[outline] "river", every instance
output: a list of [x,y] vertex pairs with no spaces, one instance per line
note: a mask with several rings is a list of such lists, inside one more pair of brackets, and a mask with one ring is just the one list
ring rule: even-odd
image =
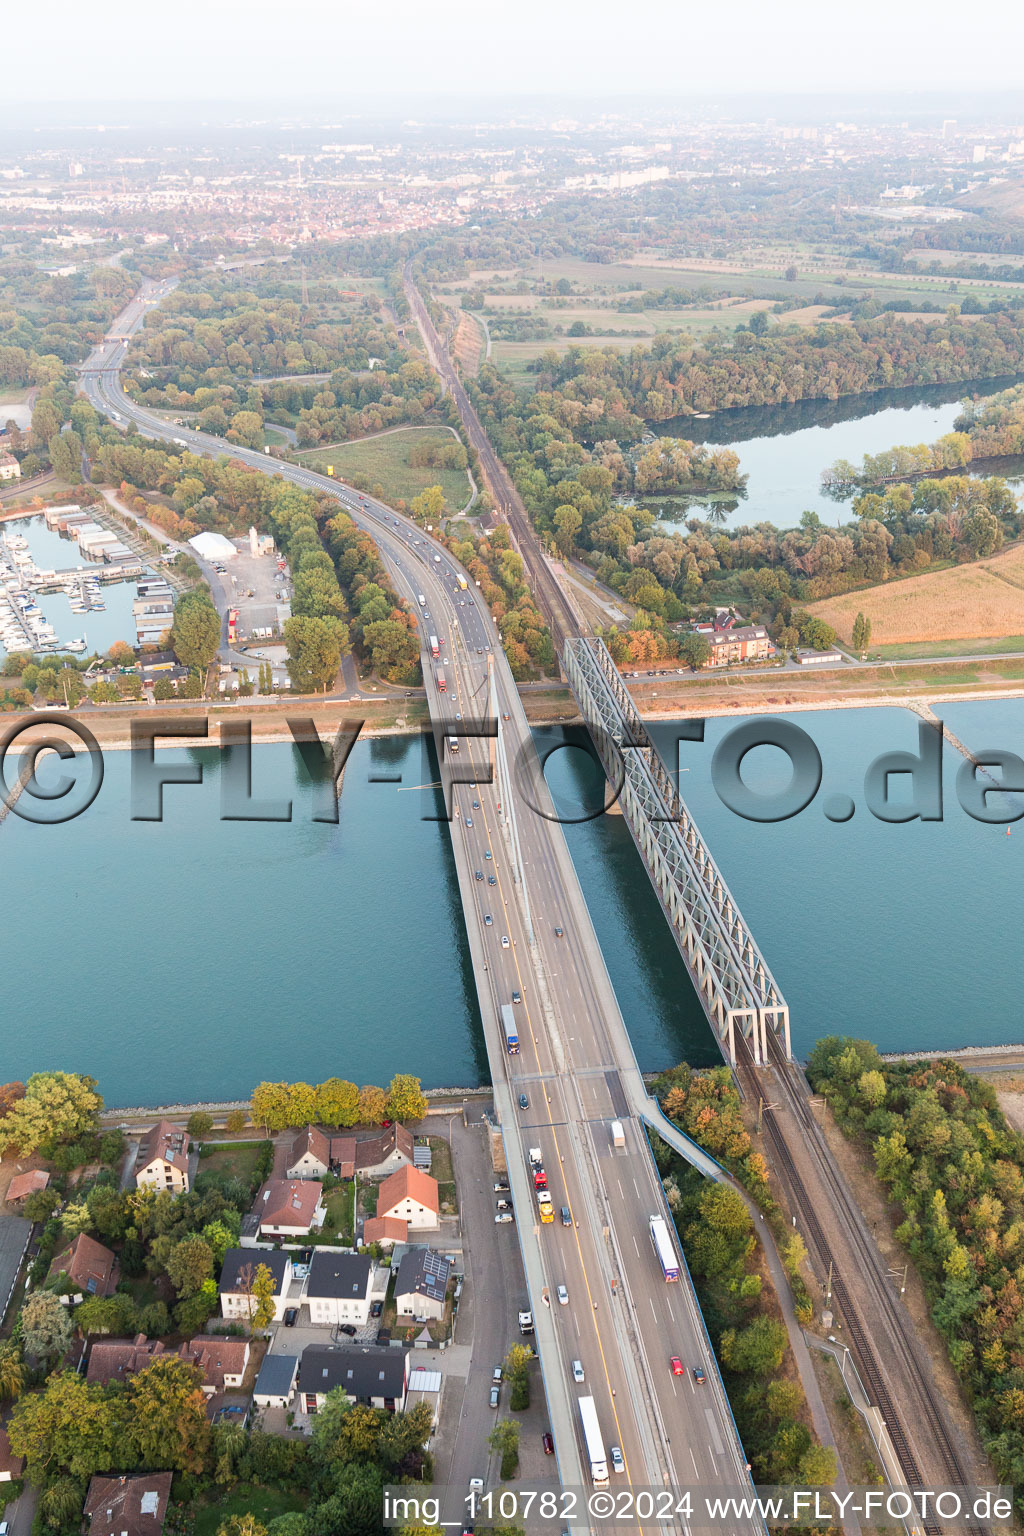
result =
[[[841,457],[858,464],[865,453],[876,453],[898,444],[929,443],[951,430],[965,395],[989,396],[1020,380],[1003,378],[949,386],[927,386],[844,397],[837,401],[805,401],[790,405],[745,408],[719,412],[705,420],[685,417],[658,424],[657,433],[730,448],[739,455],[741,473],[748,475],[745,498],[720,497],[717,507],[726,512],[724,527],[767,522],[784,529],[797,526],[804,510],[816,512],[822,521],[834,525],[852,520],[849,502],[836,503],[821,488],[821,471]],[[699,504],[677,499],[666,503],[649,502],[668,526],[675,526],[683,517],[703,515]],[[1002,470],[1017,484],[1024,483],[1022,466],[1016,461]],[[998,465],[985,465],[983,473],[1000,472]]]
[[[446,827],[420,818],[435,809],[424,791],[434,769],[419,737],[357,743],[347,769],[338,826],[311,822],[315,791],[289,745],[254,749],[254,793],[294,798],[291,824],[220,821],[217,753],[207,748],[165,759],[204,764],[205,784],[167,789],[163,824],[130,821],[130,754],[109,753],[103,789],[92,808],[68,825],[38,828],[11,814],[0,828],[0,910],[3,914],[5,1027],[0,1052],[0,1082],[50,1065],[93,1073],[112,1105],[244,1097],[261,1078],[321,1080],[329,1075],[385,1084],[395,1071],[414,1071],[428,1086],[477,1084],[488,1072]],[[1015,945],[1024,920],[1024,830],[981,827],[961,812],[951,788],[960,759],[947,756],[947,817],[939,824],[883,825],[863,812],[862,774],[878,752],[916,744],[917,717],[896,708],[799,714],[793,718],[819,745],[825,786],[807,812],[777,826],[745,822],[722,806],[709,780],[710,753],[734,721],[709,720],[705,745],[686,744],[679,759],[684,792],[792,1009],[794,1048],[802,1055],[826,1032],[866,1035],[884,1048],[924,1048],[1023,1040]],[[568,841],[640,1065],[650,1071],[684,1058],[701,1065],[720,1058],[622,817],[604,816],[566,828]],[[1006,746],[1024,755],[1024,700],[942,707],[952,729],[969,744]],[[578,753],[560,753],[548,771],[556,797],[574,815],[595,785],[592,765]],[[781,778],[777,751],[764,747],[748,757],[750,780],[765,791]],[[841,788],[862,807],[846,825],[825,820],[820,801]],[[370,781],[383,772],[402,774],[404,788]]]

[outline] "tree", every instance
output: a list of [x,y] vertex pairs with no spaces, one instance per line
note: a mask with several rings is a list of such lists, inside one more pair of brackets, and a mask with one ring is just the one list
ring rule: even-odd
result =
[[392,1078],[388,1091],[388,1118],[404,1122],[422,1119],[427,1111],[427,1100],[422,1092],[419,1078],[406,1074],[397,1074]]
[[241,1109],[234,1109],[229,1112],[226,1118],[225,1125],[226,1130],[232,1135],[236,1135],[245,1129],[247,1122],[247,1117],[245,1111]]
[[316,1118],[320,1123],[334,1128],[351,1126],[357,1123],[359,1112],[359,1095],[357,1086],[339,1078],[331,1078],[317,1086],[315,1108]]
[[208,1136],[213,1129],[214,1123],[212,1116],[207,1111],[197,1110],[190,1115],[187,1121],[187,1129],[190,1137],[200,1140]]
[[130,1378],[125,1387],[129,1442],[143,1468],[172,1470],[195,1475],[202,1472],[211,1437],[206,1415],[206,1399],[201,1389],[202,1372],[174,1355],[154,1359],[146,1368]]
[[18,1348],[12,1341],[6,1341],[0,1345],[0,1402],[13,1400],[19,1396],[25,1383],[25,1367]]
[[166,1263],[167,1274],[180,1298],[188,1298],[200,1290],[204,1281],[213,1276],[213,1254],[208,1244],[199,1236],[191,1235],[182,1239],[173,1249]]
[[96,1080],[92,1077],[62,1072],[35,1073],[29,1079],[23,1097],[15,1102],[0,1121],[0,1143],[15,1146],[20,1155],[27,1156],[39,1148],[51,1149],[62,1143],[77,1141],[85,1132],[93,1129],[103,1102],[96,1090]]
[[575,505],[564,504],[555,509],[554,520],[556,532],[556,541],[562,554],[567,557],[570,553],[583,522],[582,514]]
[[252,1294],[256,1304],[251,1325],[253,1329],[263,1329],[273,1320],[276,1283],[272,1272],[266,1264],[260,1262],[252,1282]]
[[111,665],[118,666],[133,666],[136,660],[135,653],[130,645],[123,641],[117,640],[111,645],[106,654],[106,658]]
[[74,1332],[69,1309],[62,1305],[58,1297],[51,1291],[36,1291],[26,1299],[20,1315],[24,1351],[28,1356],[47,1361],[61,1357],[69,1347]]
[[249,1513],[244,1515],[232,1515],[222,1522],[217,1529],[217,1536],[268,1536],[268,1527],[261,1523],[254,1514]]
[[83,1502],[83,1488],[79,1482],[67,1476],[60,1476],[46,1486],[40,1498],[39,1508],[44,1522],[51,1529],[62,1531],[75,1527]]
[[205,587],[198,587],[182,595],[175,606],[170,645],[181,665],[204,672],[217,653],[221,638],[221,619]]
[[372,1085],[360,1087],[358,1096],[359,1108],[359,1120],[365,1124],[380,1124],[388,1115],[388,1099],[383,1089]]
[[264,1126],[269,1133],[282,1130],[290,1126],[289,1111],[289,1084],[281,1082],[277,1083],[261,1082],[253,1091],[250,1104],[250,1116],[254,1125]]
[[285,621],[283,633],[288,655],[287,667],[292,686],[300,692],[325,691],[337,676],[341,655],[348,645],[348,628],[339,619],[332,617],[319,617],[294,616]]
[[679,654],[681,659],[685,660],[692,672],[696,672],[705,666],[710,658],[711,648],[709,641],[703,634],[692,632],[683,634],[679,642]]
[[102,1386],[89,1383],[73,1371],[51,1374],[41,1392],[24,1395],[15,1405],[8,1427],[10,1444],[16,1455],[25,1456],[32,1479],[41,1483],[64,1473],[82,1481],[117,1464],[117,1448],[124,1431],[124,1422],[116,1401],[109,1400]]
[[768,329],[769,325],[768,315],[766,310],[758,310],[751,315],[749,322],[749,329],[752,334],[759,337],[764,336]]
[[871,622],[862,612],[858,612],[853,624],[852,639],[852,645],[854,650],[862,653],[866,651],[870,643],[871,631]]
[[759,1316],[744,1328],[738,1330],[731,1328],[722,1333],[720,1344],[720,1353],[723,1363],[733,1370],[767,1377],[776,1373],[780,1368],[787,1344],[787,1332],[784,1324],[767,1316]]
[[491,1449],[501,1453],[500,1474],[502,1481],[506,1481],[513,1477],[518,1467],[519,1425],[517,1421],[508,1418],[499,1421],[489,1436],[488,1443]]

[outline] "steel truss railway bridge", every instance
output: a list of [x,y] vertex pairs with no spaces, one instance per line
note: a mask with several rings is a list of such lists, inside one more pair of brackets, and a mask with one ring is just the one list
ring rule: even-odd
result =
[[624,682],[603,641],[592,638],[567,638],[562,653],[563,667],[610,784],[613,788],[709,1020],[732,1066],[736,1067],[736,1030],[747,1040],[755,1066],[768,1063],[768,1030],[778,1033],[788,1061],[791,1057],[789,1008],[697,825],[675,787],[669,771],[636,710]]

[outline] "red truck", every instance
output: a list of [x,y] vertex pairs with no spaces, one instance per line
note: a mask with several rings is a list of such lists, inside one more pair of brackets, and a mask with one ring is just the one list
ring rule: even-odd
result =
[[547,1190],[548,1184],[546,1173],[543,1167],[534,1169],[534,1184],[535,1190]]

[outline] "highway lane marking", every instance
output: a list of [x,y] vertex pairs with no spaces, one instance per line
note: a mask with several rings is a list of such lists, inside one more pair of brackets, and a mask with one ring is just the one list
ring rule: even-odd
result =
[[[607,1362],[601,1336],[601,1329],[595,1317],[595,1334],[609,1396],[613,1418],[615,1422],[617,1441],[621,1447],[623,1438],[613,1390],[611,1385]],[[570,1215],[574,1222],[572,1230],[584,1283],[589,1301],[595,1313],[597,1309],[592,1290],[579,1236],[579,1229],[573,1216],[572,1203],[568,1190],[565,1186],[563,1174],[563,1187],[570,1211]],[[533,1024],[526,986],[520,968],[518,954],[513,949],[512,957],[523,998],[523,1005],[526,1010],[527,1021],[533,1033]],[[565,1165],[553,1118],[549,1113],[549,1123],[560,1165]],[[490,822],[484,809],[483,818],[489,846],[491,837]],[[500,872],[496,870],[499,891],[504,898]],[[535,1045],[536,1069],[541,1070],[539,1052]],[[456,671],[456,687],[461,703],[461,694],[458,676]],[[627,1479],[629,1475],[628,1461],[623,1450]],[[638,1421],[635,1426],[639,1438],[641,1438],[640,1425]],[[582,1181],[583,1177],[582,1172],[578,1171]],[[545,1095],[550,1106],[550,1098]],[[483,800],[481,806],[483,810]]]

